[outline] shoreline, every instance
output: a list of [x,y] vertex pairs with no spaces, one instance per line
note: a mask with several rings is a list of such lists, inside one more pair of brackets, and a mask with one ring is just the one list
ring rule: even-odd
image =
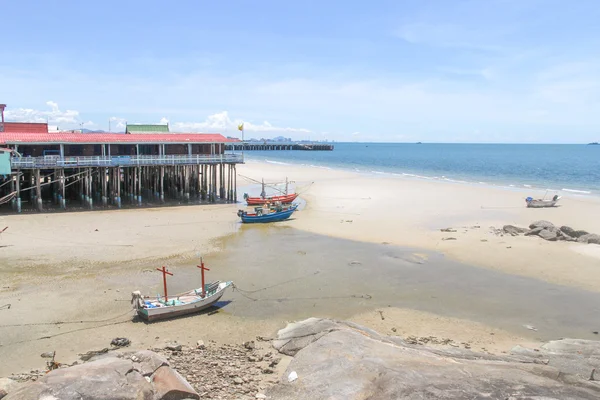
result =
[[458,179],[452,179],[445,176],[435,176],[419,175],[415,173],[405,172],[382,171],[367,169],[362,169],[351,167],[308,164],[291,160],[285,161],[273,160],[263,157],[255,157],[251,154],[245,153],[245,164],[251,163],[266,164],[295,167],[304,168],[310,168],[355,173],[366,177],[379,176],[391,177],[400,179],[413,180],[425,182],[437,182],[441,183],[465,185],[474,187],[495,188],[526,193],[531,194],[535,193],[539,195],[550,193],[557,193],[563,196],[578,196],[584,199],[589,198],[600,200],[600,190],[589,189],[589,190],[566,188],[559,189],[542,187],[547,185],[513,184],[501,182],[494,183],[475,180],[469,181]]

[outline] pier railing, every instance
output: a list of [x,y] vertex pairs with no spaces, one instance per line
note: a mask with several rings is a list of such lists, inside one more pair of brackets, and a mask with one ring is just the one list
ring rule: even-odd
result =
[[16,169],[61,168],[96,167],[141,166],[166,165],[186,165],[209,164],[236,163],[243,163],[243,156],[240,154],[221,154],[219,155],[150,155],[128,156],[92,156],[70,157],[51,156],[35,157],[15,157],[11,158],[11,168]]

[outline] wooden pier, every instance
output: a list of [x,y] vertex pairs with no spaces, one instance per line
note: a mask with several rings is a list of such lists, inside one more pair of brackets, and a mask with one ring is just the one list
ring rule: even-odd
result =
[[[45,211],[53,209],[99,209],[154,205],[169,203],[237,202],[237,174],[236,165],[243,162],[242,154],[225,153],[225,139],[220,143],[205,139],[198,135],[182,135],[179,143],[175,134],[167,134],[165,138],[142,135],[127,135],[129,141],[136,144],[113,142],[123,138],[110,135],[96,138],[91,134],[80,134],[75,145],[72,135],[63,135],[54,142],[43,141],[27,136],[11,141],[10,137],[3,137],[4,145],[13,150],[10,160],[12,173],[0,179],[0,198],[5,199],[5,203],[0,205],[0,210],[17,212],[28,211]],[[42,155],[55,149],[58,155]],[[23,139],[38,140],[34,144]],[[68,155],[73,153],[98,155]]]
[[227,150],[243,151],[260,151],[283,150],[325,151],[330,151],[334,150],[334,145],[327,143],[304,143],[282,142],[247,142],[245,143],[239,142],[237,143],[229,143],[225,145]]

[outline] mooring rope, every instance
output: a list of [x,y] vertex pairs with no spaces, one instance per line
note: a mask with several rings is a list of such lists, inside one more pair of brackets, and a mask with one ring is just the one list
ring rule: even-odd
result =
[[44,322],[36,323],[10,324],[6,324],[0,325],[0,328],[7,327],[15,327],[36,326],[59,325],[75,324],[96,323],[102,323],[112,321],[119,318],[131,313],[132,310],[128,310],[127,312],[107,319],[99,320],[89,320],[67,321]]
[[232,285],[235,292],[236,288],[241,296],[248,299],[252,301],[286,301],[309,300],[322,300],[345,299],[364,299],[368,300],[372,299],[372,296],[368,294],[356,295],[332,296],[305,297],[293,297],[271,298],[255,298],[248,295],[234,285]]
[[238,291],[241,296],[253,301],[282,301],[305,300],[317,300],[340,299],[359,298],[366,299],[370,299],[373,297],[368,294],[357,295],[357,294],[341,296],[329,296],[307,297],[294,297],[272,298],[258,298],[250,296],[252,294],[263,291],[299,280],[314,276],[320,273],[320,271],[316,271],[313,273],[291,279],[255,290],[246,290],[239,287],[233,283],[232,286],[233,291]]

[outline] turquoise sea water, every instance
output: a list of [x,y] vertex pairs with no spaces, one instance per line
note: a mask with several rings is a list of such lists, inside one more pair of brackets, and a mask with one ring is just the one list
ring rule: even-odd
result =
[[600,195],[600,146],[577,145],[499,144],[412,144],[389,143],[335,143],[335,149],[331,151],[246,151],[246,159],[280,163],[299,164],[316,167],[325,167],[345,169],[366,173],[396,175],[421,179],[438,180],[463,183],[495,185],[507,187],[558,190],[584,195]]

